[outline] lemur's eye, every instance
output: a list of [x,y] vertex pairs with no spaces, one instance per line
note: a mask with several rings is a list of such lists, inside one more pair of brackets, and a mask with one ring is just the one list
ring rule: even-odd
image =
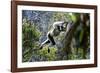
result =
[[63,26],[60,27],[63,29]]
[[61,27],[57,26],[57,29],[60,30],[60,28]]

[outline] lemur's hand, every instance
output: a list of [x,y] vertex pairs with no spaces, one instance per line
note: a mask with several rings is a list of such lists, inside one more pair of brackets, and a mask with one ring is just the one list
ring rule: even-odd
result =
[[42,44],[39,48],[41,50],[43,48]]
[[50,53],[50,49],[48,47],[48,53]]

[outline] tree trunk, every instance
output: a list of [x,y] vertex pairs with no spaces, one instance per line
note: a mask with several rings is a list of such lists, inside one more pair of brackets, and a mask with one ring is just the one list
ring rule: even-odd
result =
[[70,23],[71,27],[68,31],[67,29],[66,32],[65,37],[63,41],[64,47],[64,51],[65,51],[67,56],[67,60],[70,60],[71,58],[72,51],[71,44],[72,39],[74,35],[76,29],[80,23],[80,18],[77,18],[77,21],[75,23],[71,24]]

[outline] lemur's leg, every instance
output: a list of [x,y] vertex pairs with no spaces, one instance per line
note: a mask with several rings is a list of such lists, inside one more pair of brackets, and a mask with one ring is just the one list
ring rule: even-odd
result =
[[[53,36],[49,35],[51,34],[49,33],[48,32],[47,37],[52,45],[55,45],[56,44],[54,40]],[[48,47],[48,52],[49,54],[50,50]]]
[[54,40],[53,36],[49,35],[51,34],[49,33],[48,32],[47,37],[52,45],[55,45],[56,44]]
[[40,49],[42,49],[45,44],[52,43],[50,44],[55,45],[56,44],[54,40],[53,36],[49,35],[51,34],[49,32],[47,35],[47,40],[46,40],[41,44]]
[[42,49],[44,45],[50,43],[49,39],[47,39],[41,44],[40,49]]

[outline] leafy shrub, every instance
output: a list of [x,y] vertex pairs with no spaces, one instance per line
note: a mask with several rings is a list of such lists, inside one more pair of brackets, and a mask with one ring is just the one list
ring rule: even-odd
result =
[[39,43],[35,41],[39,41],[39,38],[41,33],[40,32],[34,24],[30,24],[26,22],[23,22],[22,29],[22,44],[23,48],[22,46],[23,50],[23,60],[24,62],[28,61],[30,57],[31,57],[33,52],[32,53],[33,49],[38,48],[36,47],[40,44]]

